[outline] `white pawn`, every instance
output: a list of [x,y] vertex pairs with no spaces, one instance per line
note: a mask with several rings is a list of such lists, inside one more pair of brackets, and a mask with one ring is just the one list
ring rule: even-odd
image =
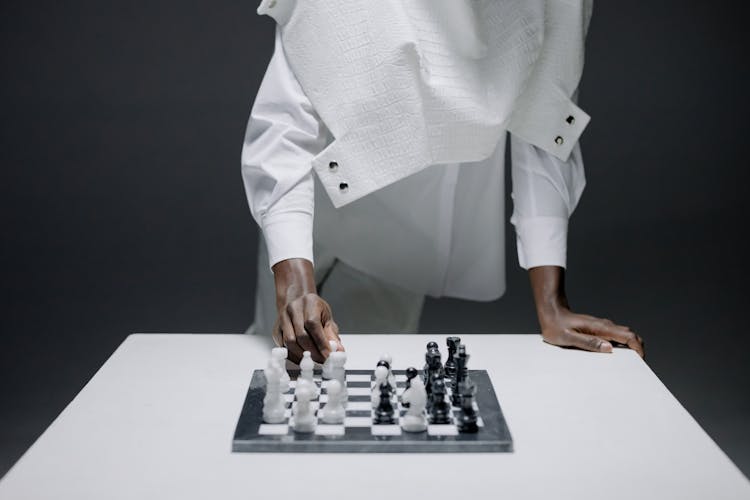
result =
[[269,359],[267,366],[264,372],[266,380],[266,392],[263,402],[263,421],[267,423],[280,423],[284,421],[285,417],[286,401],[280,389],[281,370],[279,369],[277,364],[273,359]]
[[317,386],[314,382],[314,377],[313,373],[314,367],[314,362],[311,357],[311,353],[308,351],[304,351],[302,360],[301,360],[299,365],[301,370],[300,375],[298,380],[302,379],[306,380],[310,382],[312,386],[314,391],[314,395],[313,400],[318,394],[318,390]]
[[290,386],[290,377],[286,369],[286,361],[288,354],[287,348],[283,347],[274,347],[271,352],[272,358],[276,361],[278,365],[281,370],[281,392],[285,393],[289,390]]
[[342,386],[338,380],[329,380],[327,387],[328,401],[324,408],[321,411],[321,419],[324,423],[331,424],[338,424],[343,423],[345,416],[345,409],[342,400]]
[[305,379],[298,379],[295,391],[295,395],[296,403],[293,415],[294,424],[293,428],[295,432],[307,433],[314,432],[316,425],[316,421],[311,402],[315,394],[314,384]]
[[342,390],[342,403],[345,408],[348,402],[348,393],[346,381],[346,374],[345,365],[347,358],[345,351],[337,351],[332,353],[328,356],[331,358],[331,376],[333,380],[337,380],[341,384]]
[[[328,357],[322,366],[322,377],[324,380],[328,380],[332,378],[331,373],[332,366],[330,353]],[[331,353],[336,352],[338,347],[337,341],[333,340],[329,340],[328,342]]]
[[380,361],[384,361],[388,363],[389,368],[388,369],[388,383],[392,386],[395,395],[396,389],[396,382],[395,377],[392,370],[393,369],[392,360],[392,356],[386,353],[382,353],[380,357]]
[[387,384],[388,369],[384,366],[378,366],[375,370],[375,380],[374,385],[371,392],[371,398],[372,408],[375,408],[379,405],[381,392],[380,388],[382,384]]
[[401,397],[402,403],[408,403],[409,405],[406,413],[402,418],[401,428],[407,432],[421,432],[427,429],[427,422],[424,410],[426,405],[427,397],[425,386],[421,378],[417,376],[411,380],[411,384],[409,388],[405,390]]

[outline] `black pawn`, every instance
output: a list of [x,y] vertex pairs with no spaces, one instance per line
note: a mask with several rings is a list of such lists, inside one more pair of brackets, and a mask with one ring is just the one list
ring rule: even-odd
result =
[[440,378],[433,381],[432,386],[432,404],[430,408],[430,424],[450,424],[450,405],[445,400],[445,392],[446,394],[445,384],[442,378]]
[[478,432],[477,417],[473,404],[476,391],[476,385],[468,378],[460,383],[459,391],[461,395],[461,409],[458,416],[457,423],[459,432],[466,433],[474,433]]
[[468,375],[468,370],[467,365],[469,357],[465,349],[465,345],[462,344],[458,346],[458,354],[455,358],[457,368],[455,376],[451,380],[451,401],[454,406],[460,406],[461,400],[461,395],[459,389],[460,383],[466,379]]
[[457,367],[455,361],[454,356],[460,343],[460,338],[453,336],[447,338],[448,354],[448,358],[445,363],[444,368],[446,377],[452,379],[455,375]]
[[394,413],[394,409],[391,400],[392,392],[389,384],[380,384],[380,400],[378,406],[375,411],[374,422],[376,424],[395,424]]

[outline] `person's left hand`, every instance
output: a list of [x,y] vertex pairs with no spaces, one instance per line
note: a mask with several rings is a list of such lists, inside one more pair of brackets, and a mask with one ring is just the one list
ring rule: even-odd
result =
[[601,352],[612,352],[613,343],[624,345],[636,351],[641,357],[645,357],[644,340],[628,327],[616,324],[610,320],[572,312],[568,307],[558,307],[553,311],[547,312],[540,315],[540,324],[544,341],[554,345],[566,347],[574,347],[590,351]]

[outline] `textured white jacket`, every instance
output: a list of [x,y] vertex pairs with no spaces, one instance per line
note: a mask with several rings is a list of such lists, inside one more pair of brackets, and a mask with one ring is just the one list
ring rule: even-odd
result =
[[331,132],[333,140],[313,158],[312,165],[335,207],[340,207],[434,164],[477,161],[489,157],[506,130],[566,162],[590,117],[570,99],[578,85],[583,66],[583,46],[591,14],[592,0],[262,0],[256,12],[274,17],[279,27],[289,64],[317,113]]
[[[306,258],[314,263],[313,240],[353,267],[378,278],[421,293],[490,301],[502,295],[505,287],[504,157],[506,133],[501,135],[491,156],[478,161],[436,164],[336,209],[312,168],[312,159],[334,140],[291,70],[277,25],[273,53],[251,110],[242,151],[242,173],[251,213],[263,231],[271,265],[288,258]],[[586,185],[580,147],[577,142],[566,162],[510,133],[514,211],[510,221],[515,225],[519,263],[525,268],[543,265],[566,266],[567,223]]]

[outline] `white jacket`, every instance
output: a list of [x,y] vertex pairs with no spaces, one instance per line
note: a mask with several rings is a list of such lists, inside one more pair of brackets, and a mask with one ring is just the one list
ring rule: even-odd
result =
[[310,101],[335,139],[311,161],[331,201],[338,208],[434,164],[478,161],[489,156],[506,130],[566,162],[590,118],[571,98],[578,85],[583,68],[584,42],[591,14],[593,0],[262,0],[256,12],[272,16],[278,23],[289,63]]

